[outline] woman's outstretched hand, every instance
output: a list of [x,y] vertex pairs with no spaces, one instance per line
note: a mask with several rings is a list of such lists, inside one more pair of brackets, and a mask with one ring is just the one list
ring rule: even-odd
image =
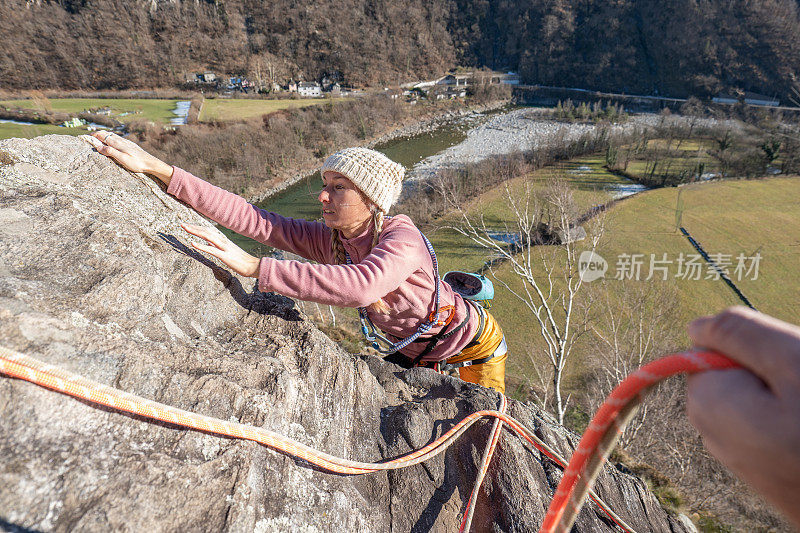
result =
[[166,185],[169,185],[173,171],[172,167],[147,152],[135,143],[116,134],[106,131],[100,131],[84,137],[98,152],[111,158],[129,171],[145,173],[156,177]]
[[[111,158],[129,171],[146,173],[154,176],[169,186],[173,171],[172,167],[148,153],[135,143],[110,132],[102,131],[85,137],[98,152]],[[218,258],[226,265],[239,275],[250,277],[258,277],[259,259],[247,253],[221,234],[200,226],[185,224],[181,224],[182,228],[189,233],[205,240],[207,244],[191,243],[194,248]]]
[[180,225],[185,231],[206,241],[205,245],[192,242],[192,246],[198,250],[205,252],[219,259],[236,273],[246,277],[258,277],[260,260],[244,251],[219,232],[215,232],[208,228],[184,223]]

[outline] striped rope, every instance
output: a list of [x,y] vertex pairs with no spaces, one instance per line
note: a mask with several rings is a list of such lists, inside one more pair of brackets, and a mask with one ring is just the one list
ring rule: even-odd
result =
[[428,445],[403,456],[384,462],[370,463],[346,460],[311,448],[295,440],[265,429],[193,413],[130,394],[82,377],[7,348],[0,346],[0,373],[78,398],[128,413],[218,435],[254,441],[317,466],[332,473],[356,475],[407,467],[429,460],[446,450],[473,424],[485,416],[496,418],[477,481],[461,524],[462,531],[468,530],[478,492],[504,425],[528,442],[553,462],[566,469],[541,528],[541,533],[568,532],[587,494],[611,520],[627,533],[634,533],[633,529],[591,490],[591,486],[624,424],[634,410],[642,394],[659,381],[677,373],[736,367],[733,362],[716,353],[695,351],[672,355],[649,364],[630,376],[614,390],[595,416],[568,464],[561,456],[518,421],[505,413],[506,400],[503,396],[500,411],[484,410],[470,414]]

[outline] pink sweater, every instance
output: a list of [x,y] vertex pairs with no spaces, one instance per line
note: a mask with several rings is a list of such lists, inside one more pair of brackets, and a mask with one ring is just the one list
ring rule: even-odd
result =
[[[264,257],[260,260],[258,286],[261,291],[279,293],[292,298],[344,307],[364,307],[382,298],[391,310],[388,315],[368,311],[370,319],[380,330],[403,339],[415,332],[420,324],[434,309],[434,277],[432,260],[419,231],[407,216],[399,215],[386,219],[378,244],[371,251],[372,229],[350,239],[342,239],[344,247],[352,259],[353,265],[334,264],[329,228],[322,223],[288,218],[257,208],[238,196],[208,183],[176,166],[167,191],[212,220],[240,234],[273,247],[294,253],[320,264]],[[473,311],[466,326],[437,345],[423,360],[439,361],[459,353],[472,339],[478,327],[478,314]],[[466,316],[468,304],[443,281],[440,287],[440,307],[455,306],[452,328],[461,323]],[[423,350],[426,344],[414,342],[400,352],[412,359]],[[425,338],[442,328],[434,328]]]

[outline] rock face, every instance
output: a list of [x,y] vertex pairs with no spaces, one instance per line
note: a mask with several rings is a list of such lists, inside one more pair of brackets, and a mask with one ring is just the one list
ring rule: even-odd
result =
[[[209,223],[151,183],[124,171],[79,139],[62,136],[0,141],[0,344],[125,391],[188,410],[271,429],[338,456],[369,462],[394,457],[424,445],[474,410],[497,408],[497,394],[423,369],[404,370],[376,358],[346,354],[294,309],[291,299],[256,291],[253,280],[238,278],[190,249],[178,222]],[[35,531],[456,531],[492,424],[476,423],[449,451],[426,463],[398,471],[360,476],[331,475],[257,444],[150,422],[0,375],[0,530]],[[473,524],[475,531],[532,531],[538,528],[561,470],[505,431],[480,494]],[[639,480],[608,466],[596,489],[612,508],[640,531],[686,531],[685,526],[666,513]],[[577,439],[529,405],[511,402],[509,412],[567,456]],[[581,513],[575,532],[614,531],[597,508],[588,504]]]

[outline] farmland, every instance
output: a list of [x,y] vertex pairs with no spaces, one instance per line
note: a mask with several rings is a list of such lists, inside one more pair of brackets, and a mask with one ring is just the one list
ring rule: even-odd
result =
[[[172,99],[136,99],[84,98],[53,98],[45,101],[43,109],[67,113],[78,113],[94,109],[110,108],[111,112],[110,116],[124,123],[137,119],[143,119],[162,124],[168,124],[170,119],[175,116],[172,112],[178,100]],[[42,104],[32,99],[22,99],[0,101],[0,105],[8,107],[16,107],[26,109],[42,109]]]
[[[665,283],[677,289],[681,321],[685,323],[698,315],[714,313],[728,306],[742,304],[728,286],[718,279],[704,279],[709,275],[704,264],[699,278],[678,276],[678,259],[697,253],[677,227],[677,223],[687,228],[709,254],[723,254],[731,262],[727,266],[735,283],[759,310],[786,320],[794,320],[793,313],[800,290],[800,275],[795,267],[800,259],[800,229],[795,222],[800,216],[800,205],[790,199],[800,196],[800,180],[796,177],[777,177],[759,180],[729,180],[646,191],[619,203],[605,214],[605,232],[597,251],[609,264],[605,282],[613,293],[621,283],[648,283],[651,253],[659,260],[667,259]],[[543,348],[537,334],[531,332],[534,319],[514,296],[498,286],[493,310],[506,331],[511,351],[520,354]],[[444,269],[475,270],[483,264],[484,252],[471,244],[466,238],[445,229],[434,234],[434,242]],[[496,190],[483,194],[467,210],[473,214],[482,212],[500,228],[504,222],[510,222],[502,195]],[[615,280],[626,257],[641,253],[642,265],[638,280]],[[737,255],[753,258],[757,252],[761,257],[756,278],[753,272],[738,279],[734,274]],[[500,264],[495,275],[515,289],[521,289],[521,284],[508,266]],[[509,374],[526,375],[531,371],[529,359],[520,357],[509,361]],[[585,206],[595,202],[599,193],[579,189],[575,193],[576,204]],[[558,262],[564,251],[540,246],[544,258]],[[508,185],[510,189],[521,189],[524,178],[518,178]],[[655,279],[662,280],[664,271],[655,271]]]
[[303,99],[273,99],[269,100],[263,99],[224,99],[218,98],[205,100],[200,115],[200,122],[225,121],[234,121],[247,119],[285,109],[290,109],[310,106],[328,102],[340,102],[345,98]]
[[[176,116],[173,112],[179,100],[175,99],[78,98],[54,98],[41,100],[25,99],[0,101],[0,106],[34,110],[41,112],[56,112],[76,114],[91,110],[110,109],[109,117],[126,124],[135,121],[145,121],[152,122],[159,126],[168,126]],[[217,99],[207,99],[202,106],[199,121],[204,122],[237,122],[279,110],[306,107],[332,101],[337,103],[344,98],[326,99]],[[86,127],[74,128],[64,128],[56,125],[0,123],[0,139],[15,137],[29,138],[47,134],[58,134],[79,135],[87,132]]]

